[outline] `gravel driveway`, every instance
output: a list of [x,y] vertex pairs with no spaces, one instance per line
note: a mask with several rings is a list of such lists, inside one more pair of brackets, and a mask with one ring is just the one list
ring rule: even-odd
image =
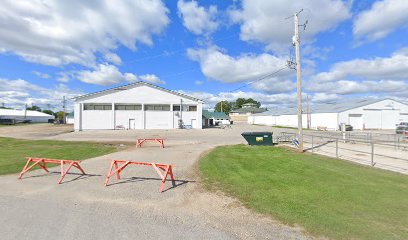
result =
[[[142,148],[131,147],[122,151],[84,161],[81,165],[89,175],[68,174],[61,185],[57,185],[58,172],[45,174],[41,171],[34,171],[24,176],[22,181],[17,180],[17,175],[1,176],[0,205],[0,223],[1,239],[310,239],[298,228],[284,225],[267,217],[256,214],[242,206],[239,202],[220,193],[210,193],[203,190],[200,186],[196,168],[196,163],[202,153],[218,145],[244,143],[240,133],[244,131],[263,131],[271,128],[258,126],[236,125],[232,129],[176,130],[161,131],[157,130],[127,131],[92,131],[73,133],[59,132],[53,135],[43,135],[41,139],[75,140],[117,142],[134,142],[136,137],[144,137],[161,136],[165,138],[166,148],[162,149],[154,143],[148,143]],[[110,186],[104,187],[105,176],[111,159],[117,159],[169,163],[175,165],[174,172],[177,186],[173,189],[170,182],[166,184],[167,191],[159,193],[160,180],[152,168],[139,166],[130,166],[126,168],[119,183],[112,177]],[[13,136],[18,135],[23,138],[30,138],[30,134],[16,133],[8,135],[0,130],[0,136]]]

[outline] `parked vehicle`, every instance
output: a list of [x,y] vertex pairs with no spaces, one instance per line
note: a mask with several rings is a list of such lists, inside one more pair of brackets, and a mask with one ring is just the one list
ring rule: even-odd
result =
[[397,134],[403,134],[404,132],[408,132],[408,122],[401,122],[398,126],[397,124],[396,133]]
[[[345,124],[345,131],[353,131],[353,126],[349,125],[350,124]],[[341,132],[342,128],[342,124],[339,125],[339,129]]]

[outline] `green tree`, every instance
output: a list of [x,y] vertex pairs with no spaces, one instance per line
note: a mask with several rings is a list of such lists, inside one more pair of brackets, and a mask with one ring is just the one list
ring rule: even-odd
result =
[[37,111],[41,112],[41,108],[37,106],[34,105],[30,107],[27,107],[27,110]]
[[255,105],[259,108],[261,105],[261,103],[251,98],[245,99],[247,98],[238,98],[233,104],[233,109],[238,109],[243,107],[241,106],[247,103],[252,103],[257,104]]
[[55,114],[52,110],[43,110],[42,112],[50,115],[54,115],[55,117],[54,113]]
[[232,103],[227,101],[220,101],[222,102],[218,102],[215,106],[215,110],[213,111],[218,112],[225,112],[223,113],[229,114],[229,113],[232,109]]
[[56,113],[58,121],[59,120],[63,120],[64,118],[64,112],[62,111],[60,111]]

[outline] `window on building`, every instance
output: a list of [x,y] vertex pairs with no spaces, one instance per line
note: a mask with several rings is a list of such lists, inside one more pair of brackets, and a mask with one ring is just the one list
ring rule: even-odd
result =
[[150,111],[170,111],[170,105],[161,105],[157,104],[155,105],[145,105],[145,110]]
[[112,105],[110,104],[90,104],[86,103],[85,105],[84,103],[84,110],[112,110]]
[[173,105],[173,111],[180,111],[180,105]]
[[115,110],[142,110],[142,105],[138,104],[116,104],[115,106]]
[[189,106],[188,109],[188,111],[197,111],[197,106]]

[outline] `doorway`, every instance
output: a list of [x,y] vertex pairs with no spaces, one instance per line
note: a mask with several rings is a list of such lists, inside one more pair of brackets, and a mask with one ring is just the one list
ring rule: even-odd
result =
[[135,129],[135,119],[129,119],[129,129]]

